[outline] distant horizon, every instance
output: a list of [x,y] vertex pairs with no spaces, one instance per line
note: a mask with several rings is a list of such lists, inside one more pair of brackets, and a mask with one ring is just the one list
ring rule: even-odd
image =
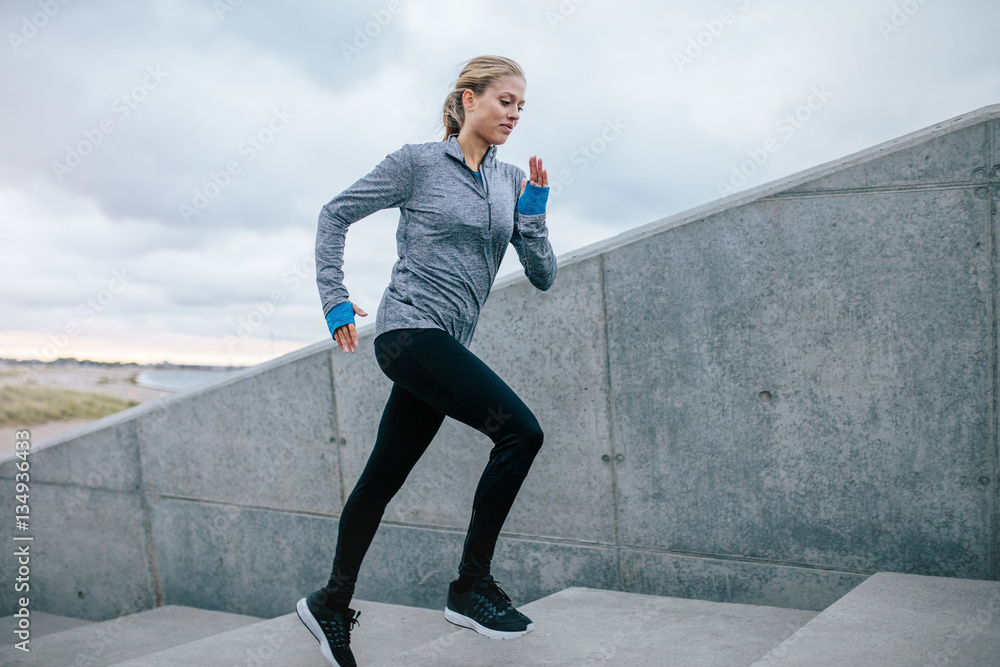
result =
[[54,365],[64,366],[71,365],[104,366],[113,366],[117,367],[132,366],[139,368],[199,370],[239,370],[251,367],[244,365],[208,364],[181,364],[168,361],[164,361],[153,363],[143,363],[132,361],[109,361],[103,360],[81,359],[74,357],[62,357],[49,361],[32,358],[25,359],[0,356],[0,364],[18,365],[27,364]]
[[60,358],[86,360],[96,363],[112,363],[145,365],[170,364],[180,366],[245,367],[254,366],[314,344],[320,340],[304,341],[273,340],[249,337],[239,340],[230,340],[220,337],[159,332],[130,337],[124,340],[94,336],[70,336],[61,331],[54,334],[41,334],[37,332],[0,330],[0,358],[23,361],[36,360],[40,363],[50,363]]

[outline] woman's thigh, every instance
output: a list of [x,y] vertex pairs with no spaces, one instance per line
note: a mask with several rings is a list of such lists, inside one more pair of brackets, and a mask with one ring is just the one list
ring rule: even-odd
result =
[[416,463],[425,451],[441,426],[445,415],[430,406],[397,383],[394,383],[382,414],[375,443],[357,485],[362,488],[371,485],[381,491],[385,504],[397,492]]
[[512,429],[540,429],[532,412],[508,385],[480,359],[448,333],[439,329],[408,329],[388,332],[376,339],[376,353],[383,371],[387,376],[437,410],[482,432],[494,440]]

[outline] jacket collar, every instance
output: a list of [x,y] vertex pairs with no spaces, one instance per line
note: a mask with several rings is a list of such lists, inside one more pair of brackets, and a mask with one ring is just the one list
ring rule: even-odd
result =
[[[446,143],[446,153],[464,163],[464,154],[457,140],[458,134],[454,133],[448,136]],[[482,165],[491,168],[495,167],[496,161],[495,156],[497,149],[497,145],[490,145],[485,154],[482,161]]]

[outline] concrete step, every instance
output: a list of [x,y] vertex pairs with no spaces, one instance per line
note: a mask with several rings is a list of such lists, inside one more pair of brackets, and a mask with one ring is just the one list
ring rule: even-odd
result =
[[[29,636],[32,641],[36,638],[93,623],[93,621],[75,618],[42,612],[30,611],[28,618],[28,628]],[[20,622],[22,619],[12,616],[0,617],[0,646],[13,644],[22,640],[14,634],[15,630],[23,626]]]
[[[533,631],[521,637],[507,640],[491,640],[466,629],[461,629],[389,659],[374,663],[371,667],[494,667],[498,665],[547,666],[614,665],[618,667],[662,667],[666,665],[682,665],[686,667],[745,666],[788,637],[818,614],[813,611],[666,597],[574,587],[518,607],[535,623]],[[355,632],[359,640],[364,632]]]
[[[360,666],[383,667],[574,666],[612,664],[621,667],[680,665],[687,667],[770,667],[943,664],[951,666],[1000,667],[1000,582],[878,572],[823,612],[655,596],[585,588],[571,588],[519,607],[534,620],[534,631],[512,640],[492,640],[445,622],[443,611],[356,600],[352,605],[362,611],[361,623],[352,634],[352,645]],[[0,648],[0,665],[101,665],[117,667],[220,667],[286,665],[326,667],[317,642],[293,612],[270,620],[170,605],[98,624],[33,611],[31,653],[19,651],[9,644]],[[5,628],[13,632],[12,617],[4,619]]]
[[[296,613],[292,613],[172,648],[115,664],[114,667],[260,667],[275,665],[330,667],[321,655],[318,642],[298,618]],[[443,611],[358,600],[353,600],[351,607],[361,611],[360,622],[352,632],[352,648],[360,666],[383,660],[391,660],[393,656],[451,632],[456,628],[444,619]]]
[[858,665],[877,665],[884,667],[946,664],[950,667],[1000,667],[1000,582],[881,572],[874,574],[756,662],[752,667],[785,667],[807,665],[822,665],[826,667],[854,667]]
[[261,622],[260,618],[235,614],[170,605],[102,622],[88,624],[39,637],[32,633],[29,645],[30,652],[24,652],[10,645],[0,647],[0,664],[4,667],[27,666],[61,666],[84,665],[88,667],[103,667],[244,626]]

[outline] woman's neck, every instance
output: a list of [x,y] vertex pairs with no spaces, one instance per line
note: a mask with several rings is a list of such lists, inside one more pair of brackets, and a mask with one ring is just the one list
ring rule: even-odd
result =
[[475,171],[479,171],[482,160],[490,145],[477,135],[469,130],[467,133],[468,124],[460,132],[457,138],[459,145],[462,150],[466,164]]

